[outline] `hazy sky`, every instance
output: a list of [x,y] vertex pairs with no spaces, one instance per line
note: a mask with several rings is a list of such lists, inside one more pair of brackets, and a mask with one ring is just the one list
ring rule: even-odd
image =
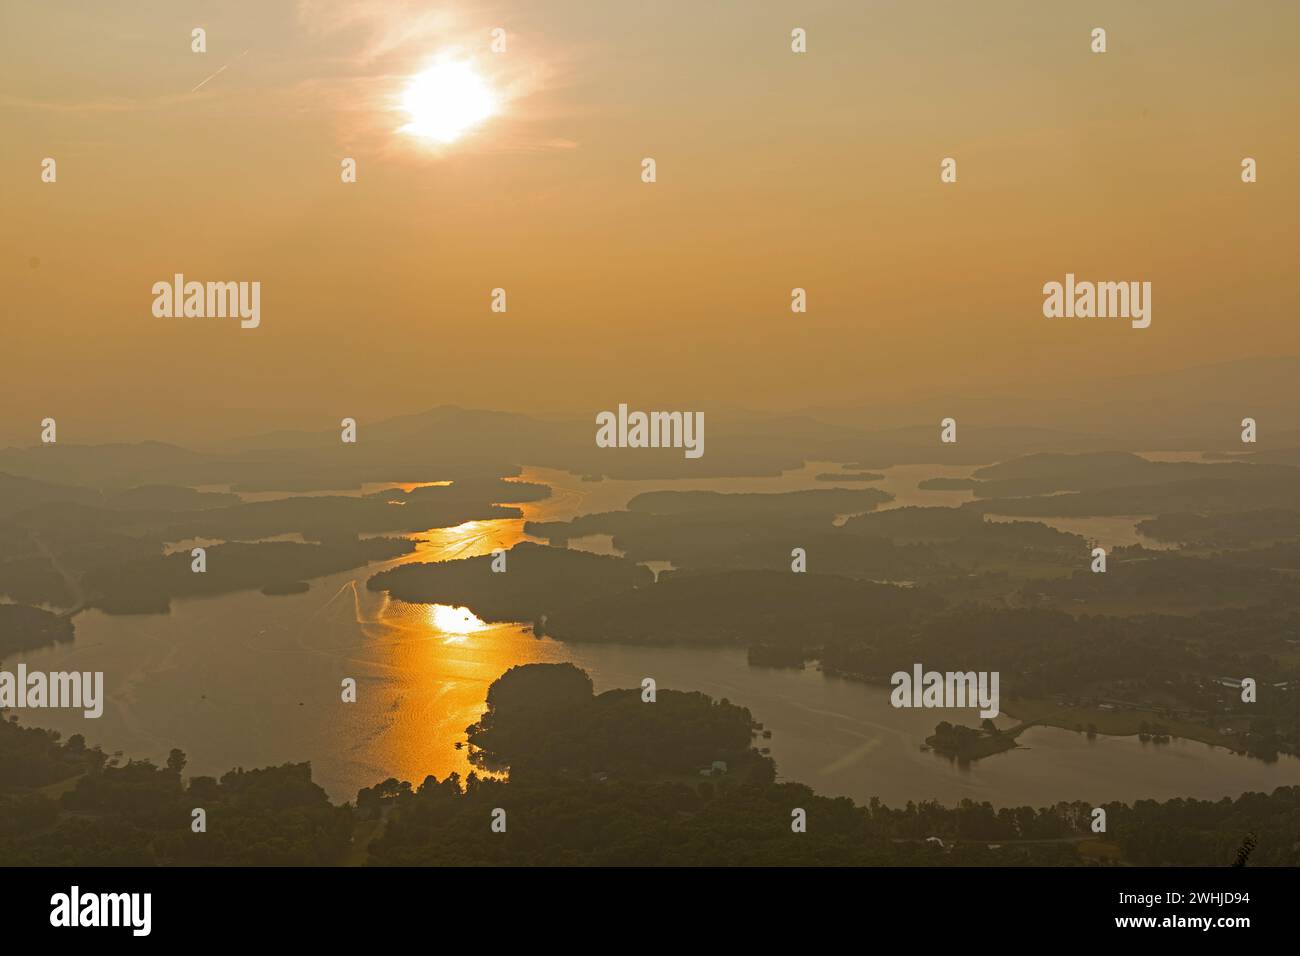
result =
[[[1300,352],[1295,254],[1300,146],[1300,5],[1293,2],[829,2],[553,0],[509,3],[247,2],[48,3],[0,2],[0,360],[4,374],[0,443],[35,443],[41,417],[57,417],[61,442],[159,438],[181,441],[291,427],[323,428],[446,404],[589,413],[625,402],[647,408],[691,408],[700,401],[773,408],[868,401],[888,392],[1065,383],[1246,356]],[[501,113],[458,142],[436,150],[396,131],[409,118],[395,107],[410,79],[438,55],[467,59],[504,98]],[[1070,272],[1082,279],[1151,281],[1153,324],[1043,318],[1041,286]],[[261,281],[261,327],[245,331],[233,320],[154,318],[151,286],[180,272],[190,279]],[[807,288],[809,313],[790,313],[792,287]],[[509,313],[488,311],[493,287],[507,289]],[[957,159],[958,183],[940,184],[939,162]],[[1259,183],[1240,182],[1244,156],[1259,161]],[[808,53],[790,52],[791,28],[807,29]],[[340,183],[341,158],[357,159],[358,182]],[[1105,27],[1109,52],[1092,54],[1089,32]],[[488,51],[493,27],[507,30],[507,52]],[[641,158],[656,158],[658,182],[641,182]],[[207,30],[207,53],[191,52],[192,28]],[[57,160],[57,183],[41,182],[43,158]]]

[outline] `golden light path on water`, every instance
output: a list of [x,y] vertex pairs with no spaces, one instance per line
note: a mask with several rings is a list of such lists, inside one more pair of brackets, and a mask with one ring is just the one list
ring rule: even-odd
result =
[[443,780],[452,773],[485,775],[485,769],[472,767],[465,743],[466,729],[481,716],[490,684],[515,664],[565,659],[561,648],[553,642],[537,640],[525,625],[484,623],[470,608],[436,604],[411,604],[363,589],[365,578],[385,568],[407,563],[463,559],[484,555],[527,539],[523,532],[524,519],[472,520],[453,527],[433,529],[414,536],[418,543],[416,552],[381,566],[370,565],[365,576],[351,582],[355,601],[355,620],[366,640],[365,646],[381,676],[386,689],[376,696],[384,711],[361,714],[377,731],[370,739],[370,761],[387,773],[417,784],[429,773]]
[[[349,602],[350,620],[338,620],[339,625],[359,627],[365,640],[350,660],[365,664],[380,692],[361,693],[348,729],[338,727],[344,739],[355,736],[355,717],[371,728],[362,741],[355,741],[353,757],[373,766],[376,781],[389,774],[418,784],[429,773],[441,779],[452,773],[486,772],[471,765],[465,743],[466,729],[482,715],[489,685],[513,665],[572,660],[571,649],[550,639],[538,639],[525,624],[484,622],[468,607],[410,604],[364,588],[367,579],[381,570],[407,563],[463,559],[487,554],[532,539],[524,533],[525,521],[565,520],[584,513],[622,509],[637,493],[664,488],[663,481],[617,481],[585,482],[566,472],[529,468],[516,480],[549,484],[552,494],[542,501],[510,504],[522,512],[522,518],[475,520],[411,535],[418,545],[415,553],[356,572],[340,591],[349,591],[353,601],[329,601],[339,614]],[[670,484],[679,489],[776,490],[825,485],[813,482],[814,465],[799,472],[765,478],[685,481]],[[590,549],[617,554],[611,546],[595,544]]]

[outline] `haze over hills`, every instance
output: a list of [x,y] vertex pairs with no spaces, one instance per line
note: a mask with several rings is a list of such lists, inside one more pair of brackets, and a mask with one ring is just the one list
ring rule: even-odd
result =
[[[849,408],[820,408],[776,416],[720,405],[630,404],[631,409],[705,411],[705,455],[688,461],[678,449],[612,449],[595,447],[594,414],[545,417],[448,405],[360,424],[357,444],[342,444],[337,425],[317,430],[280,430],[192,448],[151,441],[133,444],[26,446],[0,449],[0,474],[95,487],[122,488],[148,483],[193,485],[236,484],[247,490],[274,489],[304,490],[353,487],[363,482],[445,480],[469,474],[509,474],[517,464],[550,467],[586,474],[644,478],[774,475],[812,459],[840,461],[869,468],[908,463],[984,464],[1034,452],[1202,450],[1241,454],[1240,421],[1251,416],[1259,423],[1259,442],[1249,450],[1260,462],[1294,463],[1300,453],[1300,396],[1300,356],[1223,363],[1174,373],[1113,379],[1071,396],[950,397]],[[958,443],[943,445],[937,441],[939,422],[948,416],[958,421]]]
[[952,416],[976,426],[1014,426],[1105,437],[1139,449],[1189,449],[1231,447],[1241,418],[1248,416],[1270,424],[1266,445],[1300,445],[1300,356],[1262,356],[1173,371],[1123,376],[1032,392],[997,386],[980,395],[973,390],[859,407],[810,407],[804,413],[821,421],[843,423],[870,421],[908,425]]

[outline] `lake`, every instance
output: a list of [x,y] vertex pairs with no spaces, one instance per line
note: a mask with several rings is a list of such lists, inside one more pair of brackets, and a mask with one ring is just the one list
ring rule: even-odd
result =
[[[454,747],[482,711],[488,685],[515,663],[572,661],[590,672],[598,692],[654,677],[660,688],[696,690],[746,706],[774,735],[756,744],[770,747],[782,779],[800,780],[822,793],[897,804],[929,798],[951,803],[964,797],[1005,805],[1185,797],[1215,798],[1300,783],[1300,759],[1284,758],[1271,765],[1190,740],[1154,746],[1131,738],[1085,736],[1054,728],[1032,728],[1020,737],[1022,748],[963,767],[919,747],[940,718],[973,722],[969,711],[896,710],[889,705],[888,689],[825,676],[811,668],[801,671],[749,668],[744,650],[572,645],[535,637],[525,626],[485,624],[463,607],[405,604],[364,588],[369,577],[383,568],[410,561],[476,556],[523,541],[523,519],[477,521],[421,533],[415,554],[315,580],[306,594],[271,597],[250,590],[217,598],[174,601],[170,615],[109,616],[94,610],[78,614],[76,641],[18,655],[31,669],[104,671],[107,700],[102,718],[91,721],[74,711],[23,712],[23,721],[78,734],[126,757],[162,760],[173,746],[187,751],[192,776],[310,759],[316,779],[336,801],[354,799],[357,790],[393,775],[417,783],[427,776],[470,771],[465,752]],[[634,494],[663,488],[761,492],[833,486],[812,476],[837,467],[816,463],[778,477],[680,482],[584,481],[562,472],[528,468],[520,479],[553,485],[552,498],[520,506],[528,520],[562,520],[584,513],[623,508]],[[914,485],[925,477],[966,475],[967,468],[908,467],[888,470],[887,480],[853,487],[884,487],[905,503],[959,504],[969,492],[921,492]],[[357,678],[358,703],[342,704],[339,685],[345,677]]]

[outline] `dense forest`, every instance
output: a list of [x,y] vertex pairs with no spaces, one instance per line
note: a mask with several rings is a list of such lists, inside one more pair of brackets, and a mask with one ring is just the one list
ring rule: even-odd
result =
[[[229,772],[220,777],[185,777],[186,754],[173,749],[164,766],[109,757],[77,736],[61,741],[55,733],[0,720],[0,865],[1082,865],[1157,864],[1232,865],[1247,838],[1253,842],[1249,866],[1300,864],[1300,787],[1215,801],[1180,800],[1106,804],[1106,831],[1092,832],[1094,807],[1081,803],[1003,809],[966,800],[953,807],[924,802],[896,807],[819,796],[802,784],[776,781],[774,764],[749,745],[756,728],[747,709],[699,694],[660,689],[652,702],[641,689],[593,695],[589,676],[570,664],[515,666],[491,686],[486,712],[468,731],[479,760],[509,777],[471,775],[418,783],[389,779],[361,791],[354,802],[335,806],[312,780],[308,763]],[[196,832],[194,810],[204,811],[204,831]]]

